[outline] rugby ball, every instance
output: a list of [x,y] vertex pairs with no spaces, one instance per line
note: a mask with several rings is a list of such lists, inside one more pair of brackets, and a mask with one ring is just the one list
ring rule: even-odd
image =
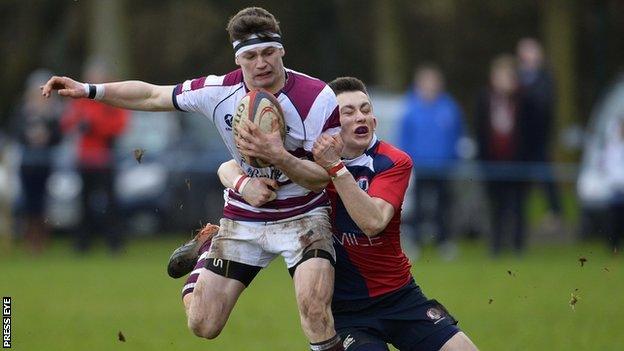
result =
[[[286,135],[286,126],[283,112],[279,103],[273,95],[264,91],[254,90],[246,94],[239,103],[232,121],[232,130],[235,137],[238,136],[238,129],[239,125],[243,119],[247,119],[256,125],[263,133],[270,133],[279,130],[283,143]],[[240,157],[248,164],[253,167],[262,168],[271,166],[271,164],[257,158],[243,155],[239,150]]]

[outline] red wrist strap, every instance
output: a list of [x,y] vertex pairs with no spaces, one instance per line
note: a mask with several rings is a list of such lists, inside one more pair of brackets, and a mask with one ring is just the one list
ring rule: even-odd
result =
[[339,161],[335,166],[333,166],[327,170],[327,171],[331,178],[333,178],[337,176],[337,174],[341,169],[345,168],[345,166],[343,162]]

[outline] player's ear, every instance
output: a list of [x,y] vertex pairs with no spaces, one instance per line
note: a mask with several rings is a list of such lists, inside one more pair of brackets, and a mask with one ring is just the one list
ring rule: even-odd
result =
[[285,53],[285,49],[283,47],[279,49],[280,51],[280,56],[283,57],[284,57]]
[[240,64],[238,56],[236,56],[235,59],[235,64],[238,66],[240,66]]
[[377,125],[377,121],[376,117],[373,116],[373,131],[376,130]]

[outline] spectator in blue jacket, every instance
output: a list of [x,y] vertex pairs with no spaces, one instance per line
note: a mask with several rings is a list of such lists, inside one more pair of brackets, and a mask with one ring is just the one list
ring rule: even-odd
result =
[[411,216],[416,242],[421,243],[429,238],[433,238],[446,258],[450,259],[455,256],[456,248],[450,241],[449,220],[444,218],[450,203],[450,190],[449,173],[458,158],[458,143],[463,134],[463,118],[461,110],[451,95],[445,91],[444,77],[440,69],[434,65],[428,64],[419,67],[415,73],[413,89],[405,95],[405,111],[400,127],[399,146],[411,156],[414,164],[415,184],[415,214]]

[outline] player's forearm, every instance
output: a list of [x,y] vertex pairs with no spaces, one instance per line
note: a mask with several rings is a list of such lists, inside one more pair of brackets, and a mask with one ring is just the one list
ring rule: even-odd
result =
[[389,221],[388,215],[384,213],[381,207],[378,203],[379,199],[373,198],[360,188],[350,172],[333,179],[333,183],[349,215],[364,234],[370,237],[377,235],[385,229]]
[[149,111],[166,111],[175,110],[171,96],[174,86],[161,86],[139,81],[122,81],[124,82],[104,83],[105,92],[101,101],[109,105],[127,109]]
[[326,171],[319,165],[315,162],[303,159],[300,159],[285,151],[284,154],[273,164],[279,169],[287,175],[290,180],[314,192],[321,192],[327,185],[330,179]]
[[244,173],[240,167],[235,160],[231,160],[221,164],[217,172],[217,173],[221,182],[224,187],[234,189],[235,187],[234,181],[239,175],[243,175]]

